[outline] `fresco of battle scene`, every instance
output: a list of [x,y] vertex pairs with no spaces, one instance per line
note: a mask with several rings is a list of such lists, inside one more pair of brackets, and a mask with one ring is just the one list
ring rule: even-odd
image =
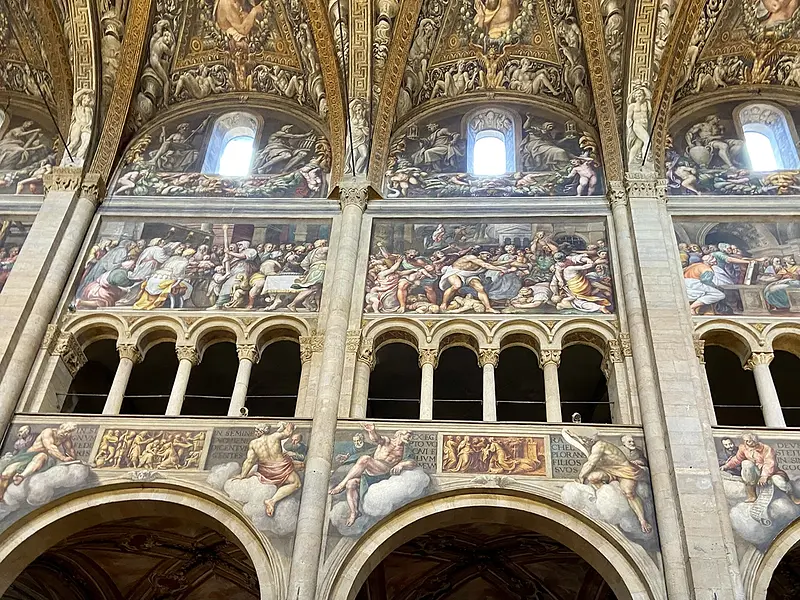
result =
[[31,227],[30,223],[2,219],[0,222],[0,290],[1,292],[13,268],[23,244]]
[[319,309],[328,251],[329,222],[296,221],[291,223],[230,224],[203,223],[187,224],[157,222],[103,221],[96,234],[78,281],[74,304],[78,310],[120,308],[136,310],[172,309],[290,311],[315,312]]
[[[465,117],[460,114],[420,121],[409,126],[393,137],[384,184],[387,197],[548,196],[592,196],[605,194],[597,140],[594,134],[581,128],[576,122],[526,113],[522,115],[510,109],[490,107]],[[507,173],[500,175],[475,175],[469,167],[471,145],[480,133],[488,131],[501,134],[505,140]]]
[[614,311],[612,272],[604,222],[576,220],[555,221],[530,219],[525,222],[448,221],[414,222],[379,220],[374,224],[365,292],[365,313],[450,314],[514,313],[608,314]]
[[754,547],[759,554],[764,552],[781,531],[800,516],[800,439],[795,435],[731,431],[724,433],[715,431],[715,440],[725,493],[728,500],[731,522],[737,541],[740,559],[744,559],[746,551]]
[[[671,127],[671,141],[666,153],[666,168],[669,194],[697,196],[702,195],[747,195],[758,194],[775,195],[796,194],[800,183],[800,170],[792,126],[776,105],[754,104],[748,107],[738,103],[725,103],[697,113],[682,124]],[[738,122],[755,123],[770,129],[777,145],[775,154],[783,155],[785,150],[793,157],[787,167],[777,163],[777,170],[763,171],[754,170],[743,135],[736,125],[734,110],[740,107]],[[790,117],[800,113],[793,112]]]
[[692,220],[675,220],[675,228],[687,296],[693,315],[792,315],[800,311],[800,221],[787,219],[775,222],[708,222]]
[[0,194],[43,194],[43,176],[51,172],[57,161],[57,153],[55,143],[55,135],[32,119],[16,115],[11,111],[0,109]]
[[211,148],[219,144],[224,133],[218,125],[228,115],[243,114],[239,111],[230,112],[220,109],[191,117],[179,118],[141,134],[129,145],[110,189],[113,196],[271,197],[311,198],[326,197],[331,160],[331,148],[325,136],[308,125],[292,119],[275,120],[275,111],[246,111],[248,126],[254,137],[252,158],[248,176],[218,176],[213,158],[207,156]]

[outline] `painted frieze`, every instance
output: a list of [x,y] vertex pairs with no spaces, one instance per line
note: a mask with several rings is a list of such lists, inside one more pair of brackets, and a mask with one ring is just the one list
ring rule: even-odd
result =
[[55,135],[50,132],[50,127],[41,126],[38,121],[28,116],[16,115],[13,111],[0,109],[0,194],[40,194],[44,193],[43,182],[44,176],[51,172],[57,161],[55,142]]
[[16,221],[7,218],[0,220],[0,290],[1,292],[15,264],[21,248],[25,241],[31,226],[31,222]]
[[379,220],[374,223],[365,291],[365,313],[407,313],[412,315],[449,314],[516,313],[609,314],[614,310],[612,274],[604,221],[529,219],[510,222],[488,221],[419,221]]
[[319,309],[328,251],[329,222],[304,221],[246,224],[142,222],[103,220],[98,228],[77,284],[73,305],[79,310],[106,309],[152,310],[169,309],[289,311],[315,312]]
[[699,315],[791,315],[800,312],[800,223],[792,219],[771,222],[735,221],[713,222],[686,219],[674,221],[686,292],[692,313]]

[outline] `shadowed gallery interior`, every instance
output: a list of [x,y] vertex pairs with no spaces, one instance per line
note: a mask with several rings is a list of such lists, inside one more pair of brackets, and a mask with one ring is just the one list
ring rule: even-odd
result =
[[0,0],[0,599],[20,600],[789,600],[800,597],[800,399],[796,388],[800,354],[800,0],[124,0]]

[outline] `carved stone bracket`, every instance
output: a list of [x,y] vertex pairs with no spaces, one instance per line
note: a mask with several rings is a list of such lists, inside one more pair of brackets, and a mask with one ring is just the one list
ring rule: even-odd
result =
[[420,368],[426,364],[431,364],[435,369],[438,365],[438,354],[439,354],[437,349],[419,349],[419,364]]
[[761,365],[769,365],[772,361],[775,355],[771,352],[764,352],[760,353],[752,353],[750,357],[744,366],[744,370],[754,370],[755,367]]
[[179,361],[183,360],[187,360],[191,362],[194,367],[199,363],[199,355],[196,348],[193,346],[184,345],[176,346],[176,354]]
[[705,340],[698,337],[694,337],[693,341],[696,355],[699,360],[700,364],[705,364],[704,356],[704,352]]
[[313,334],[308,336],[300,336],[299,340],[300,344],[300,352],[301,362],[305,363],[311,360],[315,352],[321,352],[324,346],[324,336],[319,334]]
[[51,173],[44,175],[43,180],[44,182],[45,194],[49,192],[65,192],[76,191],[81,187],[82,177],[82,169],[75,167],[54,167]]
[[482,369],[485,365],[490,364],[496,368],[499,362],[499,357],[500,351],[497,349],[481,349],[479,355],[479,365]]
[[59,335],[53,347],[51,354],[60,356],[64,364],[73,378],[81,368],[86,364],[87,360],[82,348],[72,333],[66,333]]
[[346,336],[346,343],[345,345],[347,354],[352,354],[357,352],[361,341],[361,330],[348,330]]
[[120,359],[125,358],[131,360],[135,364],[141,362],[142,358],[143,358],[141,353],[137,347],[133,344],[122,344],[117,346],[118,351]]
[[609,181],[608,184],[607,199],[612,209],[618,206],[626,207],[628,203],[628,199],[624,183],[621,181]]
[[618,340],[609,340],[607,350],[606,360],[615,363],[620,363],[624,362],[624,356],[620,341]]
[[375,368],[374,339],[372,338],[366,338],[362,340],[357,356],[357,361],[367,364],[371,370]]
[[60,328],[54,324],[48,324],[44,337],[42,341],[41,348],[49,354],[55,354],[54,350],[56,342],[61,333]]
[[632,353],[630,335],[627,333],[619,333],[619,342],[623,357],[631,357]]
[[248,360],[253,363],[257,363],[260,357],[258,350],[254,344],[244,344],[240,345],[237,345],[237,353],[239,360]]
[[540,350],[540,366],[543,368],[546,364],[553,363],[557,366],[560,366],[561,350]]

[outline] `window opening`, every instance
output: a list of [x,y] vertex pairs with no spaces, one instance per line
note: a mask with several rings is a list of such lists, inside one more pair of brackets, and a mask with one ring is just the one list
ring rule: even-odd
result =
[[222,176],[237,177],[246,176],[249,174],[250,166],[252,160],[254,137],[250,136],[240,136],[231,139],[227,142],[220,157],[218,174]]
[[506,150],[505,143],[499,132],[481,132],[482,136],[476,139],[473,150],[473,174],[486,176],[491,175],[503,175],[506,171]]

